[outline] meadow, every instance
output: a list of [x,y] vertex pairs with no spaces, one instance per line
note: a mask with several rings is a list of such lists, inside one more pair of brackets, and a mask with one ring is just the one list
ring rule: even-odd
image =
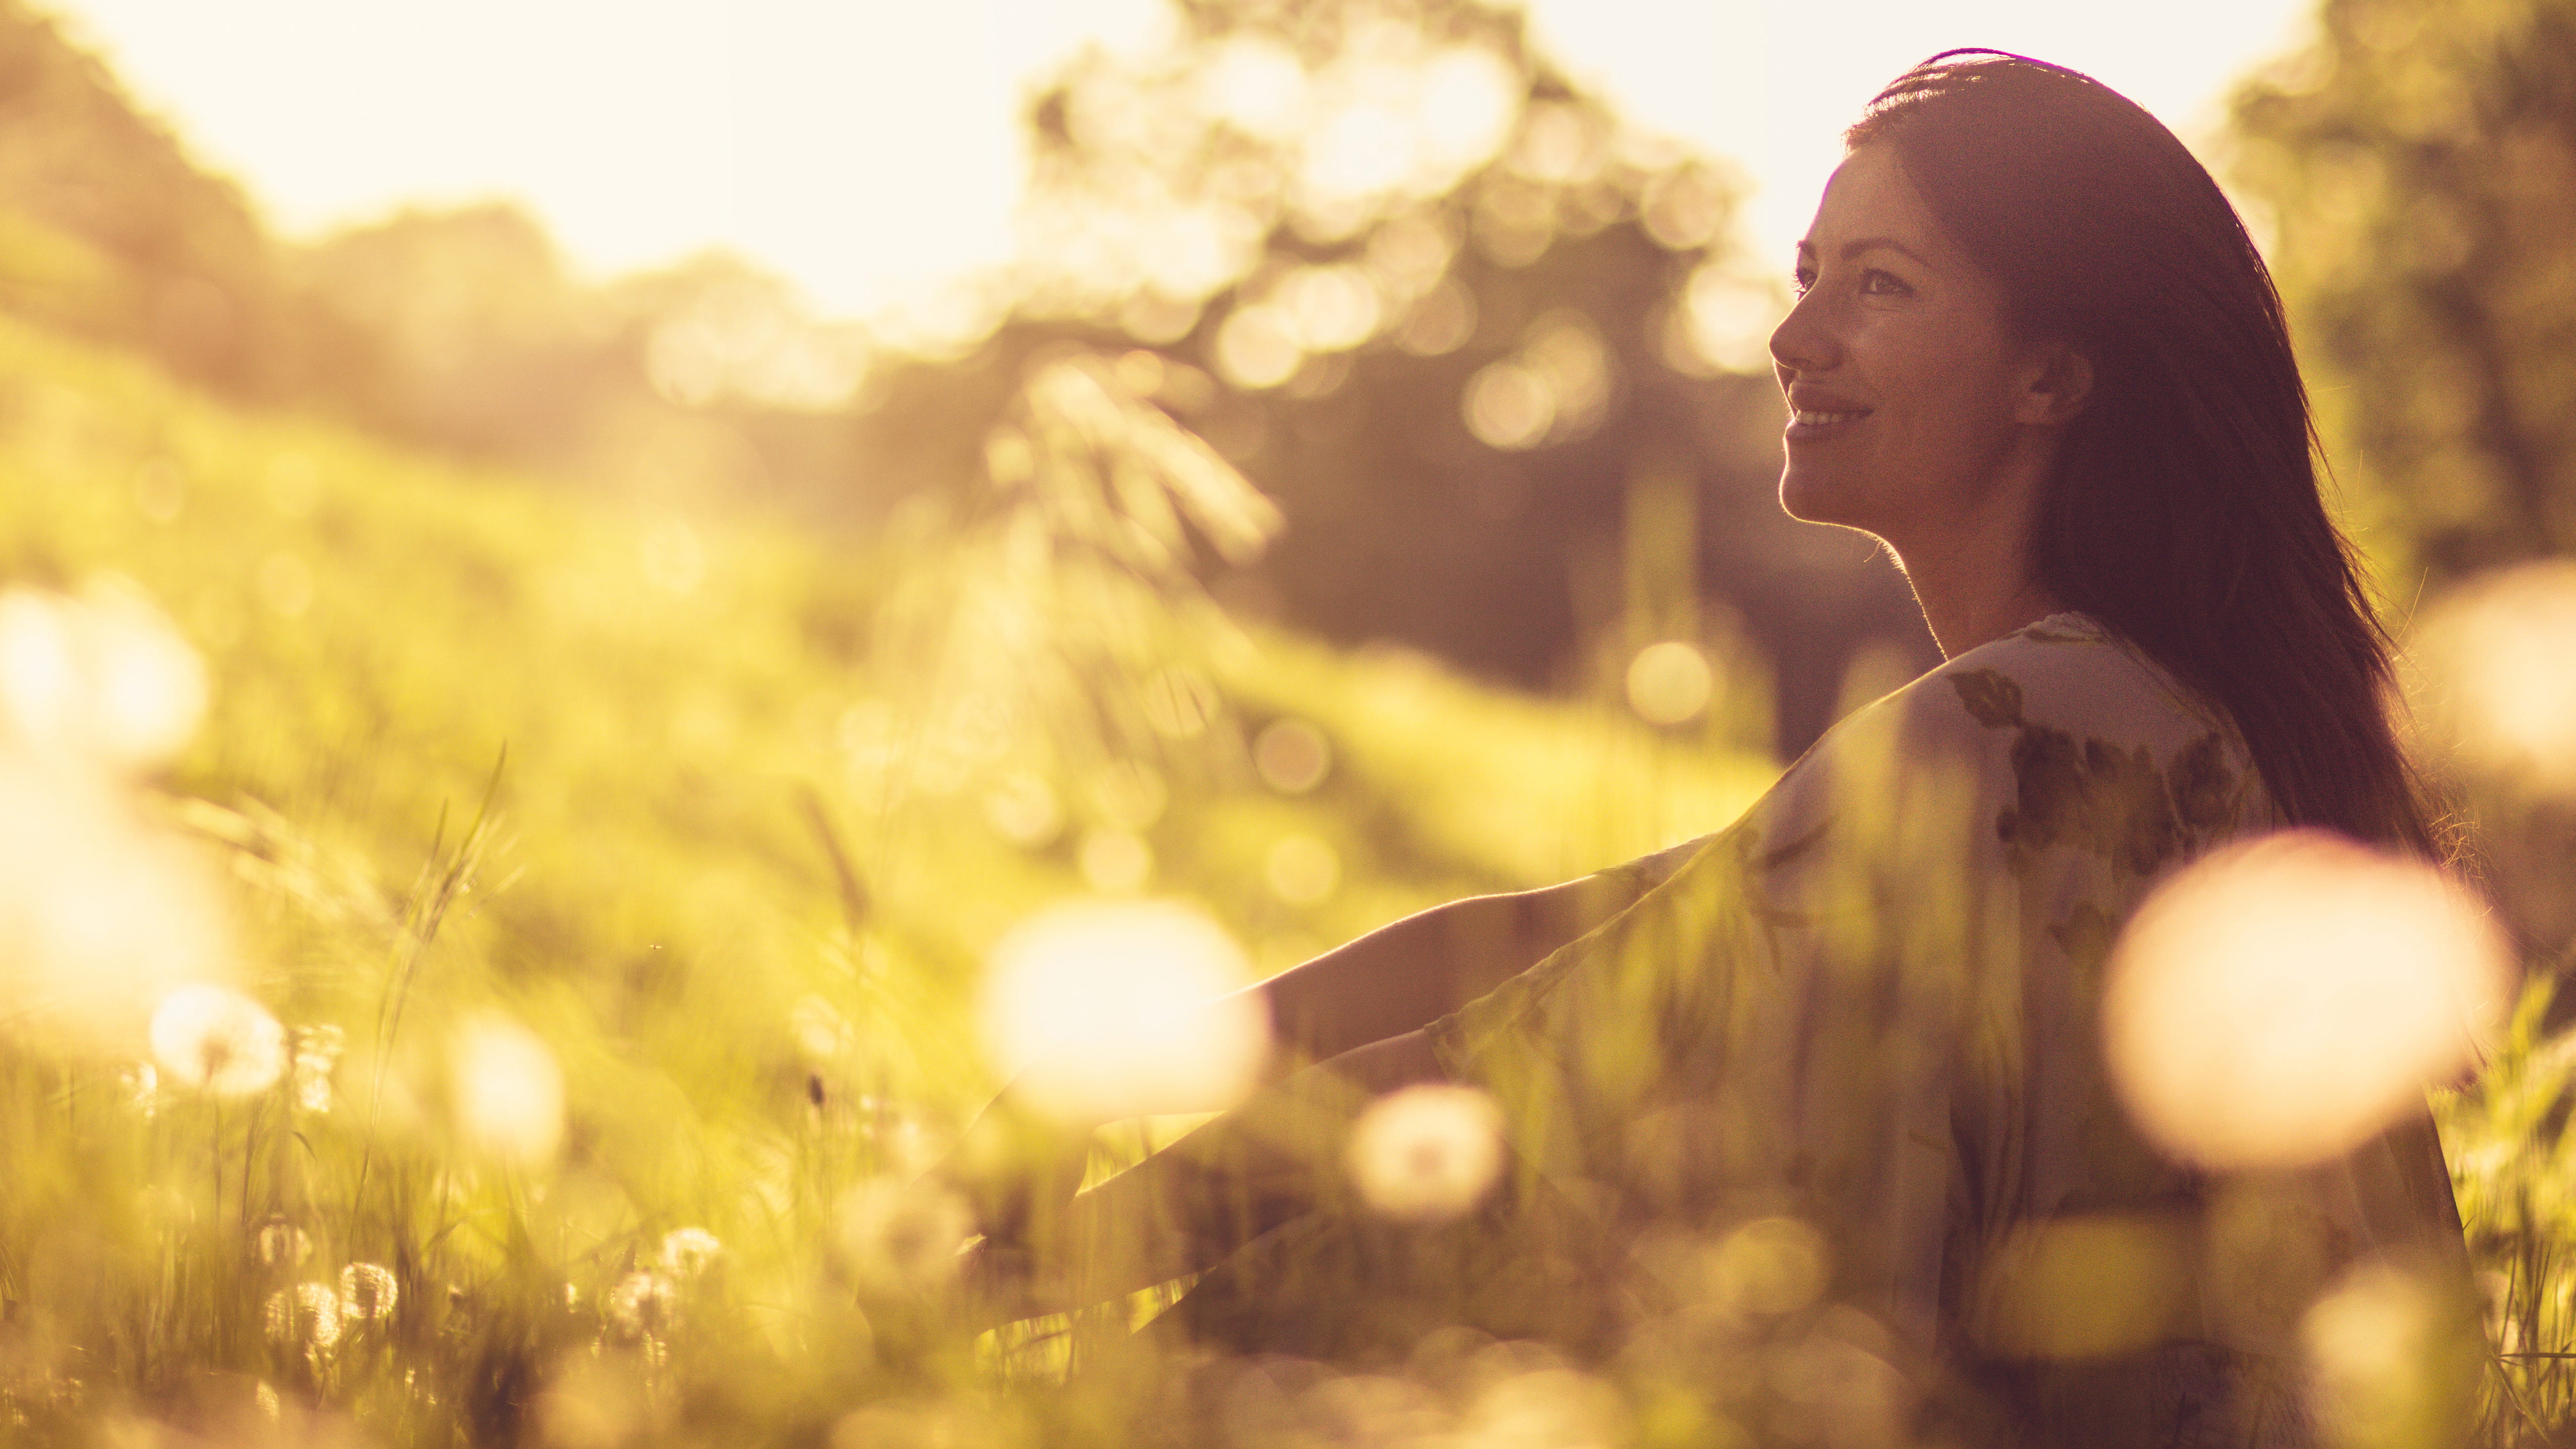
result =
[[0,334],[0,453],[11,591],[0,605],[0,668],[14,735],[1,932],[12,954],[0,1227],[6,1419],[33,1442],[448,1442],[809,1442],[893,1442],[1009,1442],[1123,1442],[1123,1401],[1052,1389],[1003,1394],[992,1340],[943,1321],[937,1225],[905,1187],[997,1083],[976,1000],[995,943],[1070,899],[1102,903],[1115,951],[1224,987],[1439,899],[1560,879],[1716,827],[1767,784],[1773,764],[1714,731],[1647,727],[1618,698],[1549,704],[1483,687],[1401,652],[1351,655],[1235,625],[1170,571],[1005,562],[1020,506],[967,521],[915,516],[878,547],[853,553],[730,514],[583,496],[406,456],[337,427],[228,409],[122,357],[13,327]]
[[[1545,701],[1491,689],[1400,651],[1340,652],[1228,618],[1179,563],[1194,536],[1256,547],[1269,524],[1258,494],[1118,387],[1115,366],[1071,360],[991,442],[992,495],[971,508],[913,507],[870,544],[831,543],[730,510],[584,494],[411,456],[336,426],[217,404],[130,358],[10,326],[0,332],[0,532],[10,552],[0,616],[8,1030],[0,1055],[0,1413],[25,1443],[1096,1444],[1900,1443],[1894,1419],[1831,1409],[1878,1382],[1815,1324],[1820,1245],[1786,1218],[1748,1223],[1692,1261],[1706,1302],[1589,1369],[1512,1340],[1435,1335],[1406,1371],[1351,1376],[1296,1361],[1167,1364],[1128,1335],[1168,1294],[989,1334],[953,1283],[956,1206],[914,1184],[998,1083],[1014,1043],[1238,984],[1437,900],[1564,879],[1724,825],[1777,771],[1733,729],[1763,685],[1690,678],[1606,667],[1591,698]],[[2366,1301],[2337,1320],[2345,1443],[2436,1443],[2471,1395],[2500,1443],[2537,1439],[2576,1412],[2565,1352],[2576,1339],[2576,1151],[2564,1134],[2576,1039],[2546,1030],[2549,974],[2539,971],[2483,1077],[2438,1101],[2497,1351],[2455,1382],[2405,1313]],[[1070,962],[1056,996],[994,1001],[998,958]],[[1186,1123],[1160,1120],[1102,1133],[1096,1175]]]

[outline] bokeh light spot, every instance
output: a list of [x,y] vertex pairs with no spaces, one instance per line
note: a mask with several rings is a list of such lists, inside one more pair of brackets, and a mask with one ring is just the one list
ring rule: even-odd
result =
[[1074,1120],[1103,1121],[1156,1113],[1222,1109],[1253,1086],[1269,1050],[1267,1016],[1254,998],[1230,994],[1251,978],[1250,962],[1222,926],[1198,910],[1174,902],[1082,900],[1047,908],[1008,933],[992,950],[981,1011],[984,1044],[997,1067],[1020,1069],[1030,1102]]
[[1331,845],[1314,835],[1294,832],[1276,841],[1265,858],[1264,878],[1271,891],[1282,900],[1295,905],[1313,905],[1330,897],[1339,885],[1341,874],[1340,856]]
[[1705,656],[1695,645],[1681,641],[1662,641],[1646,646],[1632,659],[1625,678],[1626,694],[1632,709],[1642,718],[1657,725],[1679,725],[1704,713],[1714,693],[1715,677]]
[[2314,830],[2282,832],[2214,853],[2163,885],[2139,910],[2112,953],[2104,1005],[2106,1052],[2115,1083],[2142,1130],[2176,1156],[2216,1169],[2326,1161],[2420,1106],[2422,1089],[2471,1062],[2477,1040],[2499,1014],[2510,985],[2505,945],[2478,905],[2435,871]]
[[1556,415],[1556,400],[1544,376],[1516,361],[1506,360],[1487,365],[1469,380],[1462,399],[1463,416],[1472,435],[1488,446],[1507,451],[1532,448],[1544,440]]
[[2549,795],[2576,796],[2576,561],[2558,560],[2496,572],[2469,582],[2428,611],[2413,652],[2426,677],[2422,710],[2424,725],[2472,771],[2501,777]]
[[1301,719],[1290,717],[1275,720],[1261,731],[1254,741],[1254,763],[1265,783],[1284,794],[1299,795],[1311,791],[1323,781],[1331,767],[1331,746],[1321,730]]
[[1501,1113],[1489,1095],[1471,1086],[1430,1083],[1404,1088],[1373,1101],[1355,1125],[1345,1161],[1364,1201],[1375,1211],[1403,1221],[1443,1221],[1470,1212],[1492,1187],[1502,1167]]
[[564,1123],[564,1079],[553,1054],[543,1041],[521,1026],[496,1017],[466,1024],[455,1036],[450,1055],[453,1102],[458,1126],[468,1140],[499,1157],[522,1164],[549,1160],[561,1139]]

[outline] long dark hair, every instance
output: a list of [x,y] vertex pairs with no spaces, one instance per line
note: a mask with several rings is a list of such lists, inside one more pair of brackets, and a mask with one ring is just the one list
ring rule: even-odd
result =
[[2087,612],[2230,717],[2285,819],[2412,851],[2432,849],[2421,792],[2389,721],[2390,641],[2371,609],[2349,544],[2326,514],[2317,485],[2317,442],[2279,297],[2258,251],[2213,179],[2171,132],[2137,104],[2080,73],[2007,53],[1979,50],[1937,54],[1888,84],[1845,136],[1849,148],[1884,142],[1949,234],[2003,287],[2014,332],[2066,342],[2094,367],[2092,399],[2067,429],[2034,524],[2036,578],[2066,606]]

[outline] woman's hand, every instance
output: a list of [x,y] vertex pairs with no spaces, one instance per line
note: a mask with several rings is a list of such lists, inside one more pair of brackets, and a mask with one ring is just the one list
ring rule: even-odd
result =
[[1085,1127],[1063,1123],[1026,1104],[1013,1089],[1005,1089],[971,1124],[945,1159],[930,1171],[929,1180],[955,1194],[967,1207],[974,1230],[991,1242],[1023,1250],[1053,1241],[1088,1168],[1092,1133]]

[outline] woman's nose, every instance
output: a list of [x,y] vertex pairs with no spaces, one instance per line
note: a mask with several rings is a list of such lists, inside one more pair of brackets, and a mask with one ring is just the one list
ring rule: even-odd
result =
[[1799,300],[1770,336],[1769,351],[1778,367],[1785,371],[1819,371],[1829,369],[1838,354],[1827,329],[1821,326],[1816,311],[1814,293],[1810,293]]

